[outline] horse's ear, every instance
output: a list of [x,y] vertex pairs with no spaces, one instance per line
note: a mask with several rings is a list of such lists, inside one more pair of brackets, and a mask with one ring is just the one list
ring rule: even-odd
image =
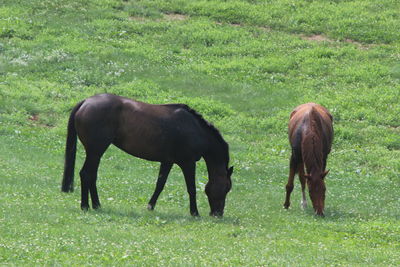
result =
[[228,170],[227,174],[229,178],[232,174],[233,172],[233,166],[231,166]]
[[329,172],[331,170],[327,170],[323,173],[322,178],[323,180]]

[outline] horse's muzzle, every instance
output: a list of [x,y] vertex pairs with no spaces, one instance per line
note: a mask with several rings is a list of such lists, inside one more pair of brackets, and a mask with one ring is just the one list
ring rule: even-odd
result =
[[323,218],[324,216],[325,218],[325,216],[323,212],[315,212],[315,215]]

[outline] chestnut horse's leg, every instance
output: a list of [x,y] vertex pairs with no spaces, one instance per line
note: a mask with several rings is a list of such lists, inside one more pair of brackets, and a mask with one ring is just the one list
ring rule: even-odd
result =
[[171,169],[173,165],[173,163],[167,162],[161,162],[160,168],[155,190],[149,202],[147,207],[149,210],[153,210],[156,204],[157,200],[165,185],[168,176]]
[[305,191],[306,181],[306,177],[304,175],[304,164],[302,163],[300,163],[298,167],[299,180],[300,180],[302,192],[302,198],[301,205],[303,209],[306,209],[307,207],[307,201]]
[[199,216],[199,213],[197,208],[196,197],[195,177],[196,163],[195,161],[194,161],[178,165],[181,167],[181,168],[183,172],[187,188],[187,192],[189,193],[190,203],[190,212],[192,216]]
[[287,184],[286,187],[286,199],[284,204],[284,208],[287,209],[289,208],[290,204],[290,196],[294,186],[293,184],[296,171],[297,167],[297,163],[294,155],[292,151],[292,153],[290,161],[290,171]]

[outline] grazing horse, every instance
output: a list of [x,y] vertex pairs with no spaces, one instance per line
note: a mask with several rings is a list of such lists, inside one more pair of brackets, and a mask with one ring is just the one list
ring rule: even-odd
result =
[[160,194],[163,189],[170,171],[174,163],[182,169],[190,199],[190,212],[194,217],[199,215],[196,202],[195,171],[196,163],[202,156],[205,160],[209,176],[209,180],[205,188],[211,210],[209,215],[222,217],[224,209],[226,196],[231,188],[231,175],[233,171],[233,167],[228,168],[229,160],[229,148],[218,130],[198,113],[186,105],[182,104],[175,104],[153,105],[110,94],[99,94],[91,97],[77,104],[73,109],[69,117],[65,159],[64,174],[62,182],[62,192],[73,191],[73,183],[77,136],[78,136],[86,151],[86,159],[80,172],[81,182],[81,208],[87,211],[89,207],[88,198],[90,192],[93,210],[99,208],[100,204],[96,186],[97,172],[101,157],[109,146],[111,144],[136,157],[151,161],[157,161],[161,163],[155,190],[148,204],[148,209],[153,210]]
[[[292,151],[290,162],[290,171],[287,185],[286,186],[286,199],[284,206],[287,210],[290,205],[290,195],[293,189],[293,182],[295,174],[298,173],[302,189],[302,207],[306,208],[307,205],[305,193],[305,187],[306,181],[309,190],[309,194],[313,205],[314,210],[317,215],[323,216],[326,186],[325,188],[324,177],[330,172],[325,170],[326,166],[327,157],[330,152],[333,136],[332,116],[326,108],[320,105],[313,103],[306,103],[295,108],[290,115],[289,130],[289,140],[291,145]],[[306,172],[304,171],[305,166]]]

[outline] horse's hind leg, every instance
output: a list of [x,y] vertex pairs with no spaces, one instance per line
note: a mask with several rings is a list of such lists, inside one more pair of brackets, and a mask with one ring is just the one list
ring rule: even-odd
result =
[[96,183],[97,179],[97,174],[100,160],[105,151],[109,145],[109,144],[102,146],[102,149],[97,149],[93,151],[89,149],[86,150],[86,158],[83,166],[80,172],[81,180],[81,210],[88,210],[89,206],[88,202],[89,192],[90,192],[92,203],[92,208],[95,209],[101,207],[97,191]]
[[286,185],[286,197],[284,205],[285,210],[286,209],[288,209],[290,205],[290,196],[294,186],[293,181],[294,183],[294,177],[296,172],[297,166],[298,165],[294,154],[293,151],[291,156],[290,163],[290,171],[287,184]]
[[168,176],[171,169],[173,165],[173,163],[166,162],[162,162],[160,166],[159,175],[157,181],[155,190],[149,202],[147,207],[149,210],[153,210],[156,204],[158,198],[164,187]]
[[94,209],[99,207],[100,204],[95,183],[97,178],[97,172],[100,160],[100,157],[88,154],[85,161],[83,166],[80,172],[81,182],[81,210],[88,210],[89,208],[88,199],[89,201],[89,191],[90,191],[92,202],[92,206]]
[[93,209],[97,209],[101,207],[98,195],[96,183],[97,181],[97,174],[100,161],[100,158],[98,158],[98,159],[94,164],[94,173],[91,180],[90,180],[91,182],[89,186],[89,189],[92,202],[92,207]]
[[301,184],[302,194],[302,198],[301,205],[303,209],[306,209],[307,207],[307,202],[305,190],[306,182],[306,177],[304,175],[304,165],[305,164],[301,163],[298,165],[298,169],[299,179]]

